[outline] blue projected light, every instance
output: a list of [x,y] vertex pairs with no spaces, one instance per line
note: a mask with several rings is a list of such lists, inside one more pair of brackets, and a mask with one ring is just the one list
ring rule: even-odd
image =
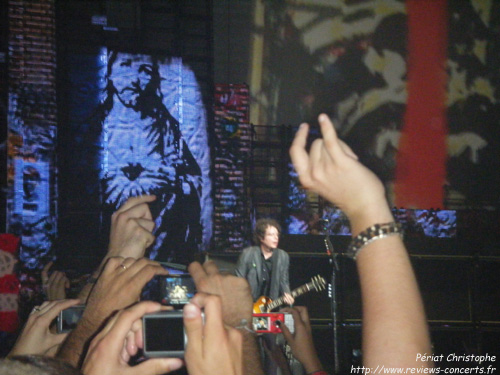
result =
[[40,161],[30,162],[17,157],[14,161],[15,171],[15,188],[14,211],[17,214],[32,218],[31,221],[36,220],[49,215],[49,163]]
[[150,205],[156,224],[155,232],[156,240],[149,257],[163,261],[187,263],[194,252],[207,249],[212,235],[212,209],[210,172],[210,154],[208,146],[206,113],[197,81],[192,71],[182,64],[181,58],[162,59],[146,55],[135,55],[111,51],[106,54],[107,74],[103,82],[104,95],[100,105],[103,115],[101,141],[101,168],[100,177],[103,183],[105,202],[116,209],[130,197],[145,194],[154,194],[158,198]]
[[15,188],[14,210],[15,218],[22,221],[23,230],[22,235],[21,248],[19,254],[19,258],[26,267],[33,269],[39,266],[41,259],[49,254],[52,243],[55,236],[56,230],[54,219],[50,214],[49,206],[50,174],[49,170],[50,166],[48,162],[40,161],[28,161],[21,158],[14,159],[15,173],[14,190]]

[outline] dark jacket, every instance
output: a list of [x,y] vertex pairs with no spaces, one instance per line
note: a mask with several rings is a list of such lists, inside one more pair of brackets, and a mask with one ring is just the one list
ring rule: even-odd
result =
[[[240,255],[235,271],[236,276],[243,277],[249,282],[252,292],[254,302],[259,296],[262,268],[262,258],[260,246],[253,246],[244,249]],[[278,249],[274,249],[272,259],[272,275],[270,289],[270,295],[268,297],[274,300],[286,293],[290,293],[289,278],[289,256],[284,250]]]

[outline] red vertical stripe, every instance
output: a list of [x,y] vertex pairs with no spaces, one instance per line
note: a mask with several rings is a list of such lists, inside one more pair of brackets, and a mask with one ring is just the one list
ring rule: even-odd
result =
[[446,74],[445,70],[447,41],[447,0],[407,0],[408,26],[408,97],[405,121],[400,140],[397,161],[395,187],[395,203],[397,207],[414,208],[442,208],[444,195],[443,187],[446,176],[446,143],[447,125],[445,108],[446,90]]

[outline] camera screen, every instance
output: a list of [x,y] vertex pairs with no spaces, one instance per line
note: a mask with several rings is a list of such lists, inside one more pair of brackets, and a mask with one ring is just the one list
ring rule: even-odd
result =
[[171,275],[167,276],[162,279],[160,284],[161,292],[161,303],[168,305],[183,305],[189,302],[189,301],[194,295],[196,291],[194,281],[189,274],[180,274],[178,275]]
[[254,331],[266,331],[270,330],[270,319],[269,317],[255,316],[253,318],[253,327]]
[[144,351],[149,353],[154,352],[184,351],[184,337],[183,320],[182,315],[171,317],[168,314],[163,316],[151,316],[144,319],[144,330],[145,334]]

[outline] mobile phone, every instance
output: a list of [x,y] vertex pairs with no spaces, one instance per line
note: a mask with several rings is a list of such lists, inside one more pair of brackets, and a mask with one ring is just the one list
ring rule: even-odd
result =
[[60,312],[57,318],[57,333],[65,333],[73,330],[76,326],[82,315],[86,305],[76,305],[71,307]]
[[172,275],[162,276],[159,281],[159,296],[160,300],[159,302],[165,305],[170,305],[179,308],[188,303],[190,299],[194,297],[196,290],[194,281],[189,274],[170,274]]
[[283,332],[280,327],[276,322],[279,321],[287,326],[291,333],[294,333],[294,324],[293,315],[289,313],[254,313],[252,316],[252,320],[253,330],[258,333],[271,333],[275,334]]
[[[178,357],[183,358],[185,347],[187,343],[187,337],[184,330],[183,321],[183,312],[180,310],[171,310],[169,311],[162,311],[154,313],[146,314],[142,317],[143,327],[143,338],[144,342],[143,353],[145,357]],[[204,319],[203,312],[201,317]]]

